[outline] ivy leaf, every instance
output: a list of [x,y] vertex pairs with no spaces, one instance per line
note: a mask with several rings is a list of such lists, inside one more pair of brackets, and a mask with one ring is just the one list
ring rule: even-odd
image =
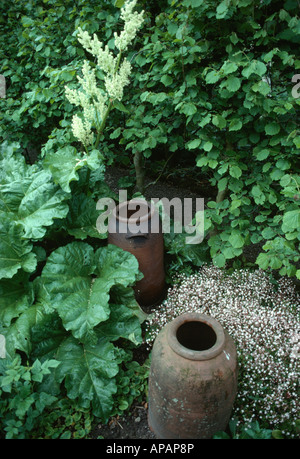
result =
[[213,124],[221,129],[225,127],[226,127],[226,119],[220,115],[214,115],[212,121]]
[[225,190],[227,186],[228,180],[226,177],[224,177],[218,181],[218,190],[221,191]]
[[186,116],[190,116],[195,114],[196,112],[197,114],[197,107],[192,103],[188,102],[183,104],[180,110],[180,112],[185,114]]
[[239,90],[241,86],[241,82],[240,79],[234,76],[230,75],[224,83],[224,84],[222,83],[221,87],[225,87],[228,91],[233,92],[235,92]]
[[221,76],[218,71],[214,70],[208,72],[205,79],[207,84],[213,84],[217,82],[221,77]]
[[160,80],[165,86],[170,86],[173,82],[173,78],[171,76],[167,75],[163,75]]
[[256,204],[262,204],[264,203],[266,199],[264,194],[261,189],[260,186],[256,185],[255,184],[252,188],[251,193],[253,197]]
[[216,17],[217,19],[221,19],[225,17],[228,11],[228,2],[225,0],[223,0],[218,6],[216,10]]
[[243,125],[241,120],[237,119],[233,119],[233,121],[232,119],[229,125],[229,131],[236,131],[241,129]]
[[238,68],[238,66],[233,62],[227,61],[222,65],[221,69],[224,73],[226,75],[232,73],[234,73]]
[[275,232],[274,229],[270,227],[267,227],[263,229],[262,234],[262,235],[265,240],[269,240],[273,238],[276,234],[276,230]]
[[111,412],[113,405],[113,396],[117,391],[115,377],[119,371],[114,345],[108,341],[106,337],[102,337],[94,344],[81,344],[71,336],[63,341],[59,347],[55,356],[61,363],[55,372],[55,377],[58,383],[64,381],[69,399],[77,399],[82,407],[89,408],[92,404],[92,411],[95,416],[101,418],[105,423]]
[[264,160],[269,156],[270,152],[268,149],[264,149],[260,150],[256,155],[256,157],[259,161],[263,161]]
[[285,170],[289,169],[291,165],[290,161],[288,161],[286,160],[282,158],[280,159],[276,162],[276,167],[281,170]]
[[122,112],[128,114],[130,114],[130,112],[124,105],[121,101],[115,100],[114,99],[113,106],[113,107]]
[[115,2],[115,6],[118,8],[122,8],[123,4],[124,4],[125,0],[116,0]]
[[243,69],[242,74],[244,76],[247,78],[249,78],[251,74],[255,74],[260,76],[264,75],[267,71],[267,69],[266,65],[262,62],[256,60],[252,60],[248,66]]
[[230,165],[229,170],[230,175],[235,178],[237,178],[237,179],[241,177],[242,173],[242,171],[239,166],[235,165]]
[[189,142],[188,141],[187,148],[190,149],[194,149],[198,148],[201,142],[201,139],[195,139],[193,140]]
[[204,143],[203,148],[205,151],[209,152],[213,147],[213,143],[209,141],[208,141]]
[[32,245],[28,241],[24,239],[24,232],[22,226],[9,218],[5,213],[0,213],[1,220],[0,227],[0,278],[12,278],[17,273],[20,268],[27,272],[32,272],[35,270],[37,262],[36,255],[32,251]]
[[265,96],[271,92],[271,88],[269,84],[265,81],[259,81],[253,84],[252,89],[254,92],[258,92],[261,94]]
[[224,267],[226,263],[226,259],[224,255],[221,253],[220,253],[213,258],[213,262],[217,267],[222,268]]

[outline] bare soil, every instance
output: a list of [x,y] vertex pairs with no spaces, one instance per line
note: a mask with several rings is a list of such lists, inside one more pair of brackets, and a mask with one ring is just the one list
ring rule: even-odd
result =
[[144,401],[142,404],[135,404],[131,407],[130,412],[121,417],[111,418],[109,422],[105,425],[99,423],[92,432],[92,438],[97,438],[101,437],[105,439],[154,439],[156,438],[149,428],[147,418],[148,409],[147,408],[147,402]]

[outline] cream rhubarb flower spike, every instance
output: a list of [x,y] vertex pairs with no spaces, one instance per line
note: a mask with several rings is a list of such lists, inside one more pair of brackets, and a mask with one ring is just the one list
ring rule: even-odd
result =
[[136,4],[136,0],[129,1],[127,0],[121,10],[121,18],[124,22],[124,28],[120,35],[114,34],[115,38],[115,45],[119,52],[118,56],[115,57],[107,45],[105,47],[95,34],[91,37],[88,32],[78,28],[77,38],[86,51],[93,55],[96,59],[97,66],[101,69],[104,74],[104,89],[97,87],[96,69],[91,67],[89,61],[84,61],[82,69],[82,77],[77,76],[81,89],[73,89],[66,87],[66,96],[71,103],[82,108],[82,118],[77,115],[73,116],[72,127],[72,131],[75,137],[86,147],[92,144],[94,140],[94,136],[92,132],[93,126],[97,129],[98,133],[102,131],[111,103],[115,100],[121,101],[125,86],[129,84],[129,78],[131,71],[131,63],[125,58],[121,61],[122,52],[126,50],[135,37],[143,22],[143,11],[139,13],[133,11]]

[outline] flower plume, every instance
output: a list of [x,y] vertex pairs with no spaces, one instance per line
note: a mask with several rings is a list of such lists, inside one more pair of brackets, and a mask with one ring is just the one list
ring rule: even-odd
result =
[[82,77],[76,76],[81,86],[81,89],[72,89],[66,86],[65,91],[66,96],[71,103],[82,108],[81,117],[74,115],[72,122],[72,131],[74,135],[86,148],[94,142],[94,136],[92,129],[95,127],[98,132],[102,132],[107,115],[114,100],[121,101],[125,86],[129,84],[131,69],[131,65],[125,56],[121,62],[122,52],[126,51],[136,35],[143,22],[143,11],[140,13],[134,11],[136,4],[136,0],[131,1],[127,0],[121,10],[121,18],[124,22],[124,27],[120,34],[115,33],[115,47],[120,51],[116,57],[110,50],[108,46],[103,44],[94,33],[92,38],[87,31],[83,31],[79,26],[77,36],[78,40],[85,50],[95,57],[98,68],[104,73],[104,88],[97,87],[96,73],[96,69],[91,67],[89,61],[84,61],[82,69]]

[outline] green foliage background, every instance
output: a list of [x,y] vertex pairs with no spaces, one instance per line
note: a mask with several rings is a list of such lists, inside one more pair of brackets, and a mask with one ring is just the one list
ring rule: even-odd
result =
[[[145,26],[129,56],[134,69],[131,86],[127,88],[124,100],[111,114],[101,145],[106,164],[119,163],[132,164],[133,154],[142,152],[146,170],[165,163],[173,154],[170,168],[182,163],[192,170],[199,167],[200,176],[208,180],[215,193],[206,211],[207,251],[215,263],[222,268],[226,262],[240,257],[246,245],[264,242],[264,249],[256,261],[261,268],[279,269],[280,274],[295,275],[297,271],[299,240],[299,100],[292,96],[292,77],[299,71],[299,6],[297,1],[217,1],[186,0],[163,2],[138,2],[146,11]],[[3,28],[0,71],[8,81],[7,99],[1,101],[1,137],[20,141],[23,148],[33,146],[39,154],[41,146],[45,155],[74,140],[69,129],[73,108],[64,97],[64,84],[77,86],[76,75],[84,54],[74,35],[77,26],[97,34],[113,49],[113,31],[119,28],[118,10],[112,2],[84,1],[53,1],[9,2],[3,1],[1,24]]]
[[[105,196],[115,197],[105,182],[105,168],[110,165],[125,165],[131,174],[134,154],[141,154],[146,174],[160,171],[165,164],[176,177],[177,164],[183,165],[187,174],[199,177],[199,198],[204,194],[203,183],[209,184],[211,192],[205,211],[205,240],[198,246],[186,246],[182,235],[165,235],[166,252],[177,260],[175,266],[199,265],[211,259],[219,268],[231,263],[242,265],[245,246],[262,243],[263,248],[256,261],[260,268],[278,270],[279,274],[299,277],[300,208],[299,151],[300,145],[299,112],[300,99],[292,96],[292,76],[300,72],[299,48],[300,40],[299,2],[295,0],[227,0],[139,1],[138,10],[145,9],[145,23],[128,55],[134,70],[122,101],[114,105],[101,139],[100,148],[85,155],[73,136],[70,128],[74,107],[65,99],[64,86],[78,88],[77,79],[83,60],[90,58],[77,42],[75,30],[79,26],[114,48],[113,32],[120,29],[119,10],[123,2],[91,0],[2,0],[0,7],[0,74],[5,76],[7,85],[6,98],[0,100],[1,183],[0,190],[1,213],[0,236],[0,333],[6,335],[10,364],[15,368],[16,379],[29,374],[15,357],[16,351],[29,361],[29,368],[37,358],[45,365],[41,372],[56,398],[62,390],[84,410],[91,406],[94,414],[104,420],[128,404],[124,397],[127,379],[136,380],[134,394],[128,395],[130,401],[144,389],[145,372],[132,371],[132,349],[141,343],[141,327],[144,317],[133,297],[131,287],[140,276],[135,259],[105,246],[105,236],[96,231],[96,200]],[[2,392],[8,398],[0,407],[9,416],[3,421],[9,436],[24,436],[35,429],[31,408],[35,405],[37,418],[54,399],[39,405],[28,388],[28,401],[18,420],[13,420],[8,407],[13,408],[14,387],[1,379]],[[11,367],[1,365],[0,373],[4,379]],[[24,416],[28,416],[27,431],[21,427]],[[100,360],[109,355],[109,362]]]

